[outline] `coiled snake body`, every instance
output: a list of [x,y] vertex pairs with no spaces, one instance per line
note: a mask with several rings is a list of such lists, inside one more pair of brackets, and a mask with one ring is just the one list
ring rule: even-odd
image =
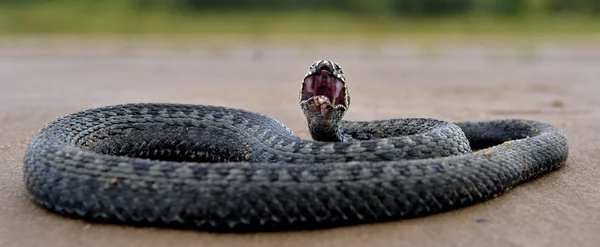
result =
[[24,178],[27,190],[36,203],[58,214],[95,221],[127,224],[190,228],[216,231],[256,231],[321,228],[403,219],[428,215],[475,204],[499,195],[512,187],[563,165],[568,155],[567,141],[561,130],[551,125],[535,121],[514,119],[477,122],[450,123],[438,120],[417,118],[354,122],[340,120],[350,103],[346,81],[340,67],[332,61],[320,60],[311,65],[303,83],[300,99],[314,141],[299,138],[280,122],[267,116],[243,110],[216,106],[175,104],[127,104],[91,109],[67,115],[48,124],[32,140],[24,158]]

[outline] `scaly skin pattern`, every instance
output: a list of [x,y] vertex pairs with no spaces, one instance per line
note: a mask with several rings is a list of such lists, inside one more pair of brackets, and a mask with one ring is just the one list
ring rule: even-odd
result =
[[[186,228],[213,231],[273,231],[324,228],[404,219],[429,215],[467,206],[493,198],[521,183],[562,166],[568,157],[568,142],[562,131],[554,126],[536,121],[522,120],[501,120],[482,122],[449,123],[432,119],[398,119],[363,122],[340,121],[340,127],[356,141],[338,142],[320,142],[300,139],[280,122],[265,115],[242,110],[215,106],[172,104],[127,104],[85,110],[62,117],[48,124],[33,138],[24,158],[24,179],[27,191],[35,202],[53,212],[90,221],[135,225]],[[481,143],[494,143],[491,147],[472,152],[471,147]]]

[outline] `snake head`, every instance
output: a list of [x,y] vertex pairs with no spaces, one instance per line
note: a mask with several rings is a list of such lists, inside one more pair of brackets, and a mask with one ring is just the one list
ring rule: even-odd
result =
[[342,107],[346,110],[349,108],[350,102],[346,81],[343,71],[338,64],[330,60],[316,60],[309,68],[304,78],[300,95],[300,104],[314,97],[319,96],[323,99],[327,99],[327,103],[337,108]]
[[[300,105],[309,124],[309,128],[315,140],[340,140],[336,130],[338,124],[348,109],[350,104],[350,99],[344,74],[340,66],[336,63],[330,60],[317,60],[309,68],[307,74],[305,75],[300,93]],[[324,135],[317,133],[328,133]]]

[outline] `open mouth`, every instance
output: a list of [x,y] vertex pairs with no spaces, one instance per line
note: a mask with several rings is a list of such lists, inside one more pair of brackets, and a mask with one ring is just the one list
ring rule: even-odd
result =
[[342,105],[346,107],[349,105],[346,98],[346,87],[344,82],[326,70],[322,70],[318,72],[305,78],[302,89],[302,93],[301,102],[315,96],[324,96],[328,99],[331,104],[336,105]]

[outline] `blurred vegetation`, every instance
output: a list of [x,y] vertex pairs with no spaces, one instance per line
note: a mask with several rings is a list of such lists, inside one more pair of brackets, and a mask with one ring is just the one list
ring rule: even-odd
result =
[[224,34],[249,34],[253,35],[284,34],[369,34],[451,34],[462,33],[479,34],[483,33],[560,34],[581,34],[597,36],[600,30],[600,0],[368,0],[215,0],[58,0],[0,0],[0,34],[87,34],[91,33],[110,34]]
[[135,10],[146,10],[151,9],[172,12],[192,12],[199,13],[209,11],[225,11],[248,12],[256,11],[263,12],[270,11],[303,12],[321,11],[344,13],[358,13],[376,15],[421,16],[465,15],[475,13],[482,13],[496,15],[538,14],[542,13],[549,14],[571,13],[584,14],[600,14],[600,0],[371,0],[367,1],[361,0],[226,0],[211,1],[207,0],[98,0],[94,1],[74,0],[0,0],[0,7],[21,7],[21,9],[30,7],[68,5],[102,5],[106,7],[110,6],[116,8]]

